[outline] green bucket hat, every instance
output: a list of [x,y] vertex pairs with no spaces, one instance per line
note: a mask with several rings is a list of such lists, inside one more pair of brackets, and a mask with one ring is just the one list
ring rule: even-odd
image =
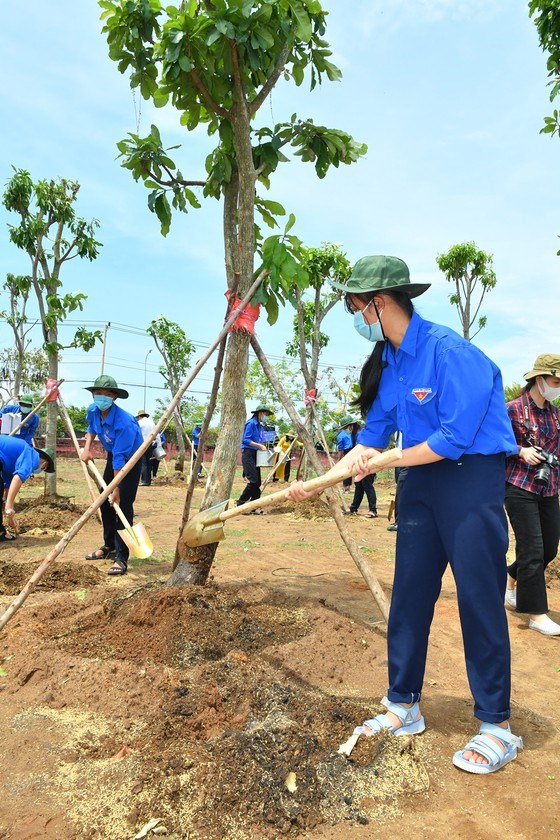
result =
[[377,255],[363,257],[355,264],[350,277],[346,283],[339,283],[330,281],[330,285],[347,293],[355,293],[376,292],[381,293],[392,290],[399,290],[405,292],[411,297],[419,296],[427,290],[431,284],[410,283],[409,270],[405,262],[398,257]]
[[527,381],[537,376],[549,376],[560,377],[560,355],[556,354],[540,354],[537,358],[534,364],[533,369],[524,375],[524,379]]
[[129,397],[128,391],[118,387],[116,380],[112,377],[107,375],[98,376],[93,384],[94,385],[84,388],[91,392],[98,389],[105,389],[115,391],[118,397],[125,399]]
[[269,414],[269,415],[273,415],[275,413],[268,407],[263,405],[259,405],[258,407],[251,412],[253,416],[254,415],[260,412],[265,412]]
[[358,420],[350,415],[344,415],[340,420],[339,424],[334,428],[339,429],[345,428],[346,426],[354,424],[359,422]]
[[41,449],[34,447],[35,451],[39,454],[40,459],[43,459],[47,461],[47,466],[44,472],[51,473],[55,473],[54,459],[55,453],[51,448]]

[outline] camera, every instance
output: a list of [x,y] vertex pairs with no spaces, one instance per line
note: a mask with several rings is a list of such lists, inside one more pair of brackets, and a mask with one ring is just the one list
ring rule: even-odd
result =
[[544,452],[541,448],[535,447],[538,453],[546,459],[539,464],[536,470],[534,478],[535,483],[544,487],[548,485],[549,483],[553,468],[557,468],[559,466],[560,462],[556,455]]

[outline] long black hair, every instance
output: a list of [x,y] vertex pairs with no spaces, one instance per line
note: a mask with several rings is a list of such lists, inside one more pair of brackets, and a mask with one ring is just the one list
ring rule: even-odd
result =
[[[359,382],[360,390],[359,396],[350,403],[353,408],[359,408],[362,417],[366,416],[367,412],[377,396],[381,374],[386,364],[383,359],[386,341],[378,341],[362,369]],[[357,298],[367,304],[371,302],[376,295],[382,294],[392,298],[397,305],[411,318],[414,311],[414,306],[410,297],[406,292],[398,290],[390,290],[381,292],[347,293],[345,297],[345,307],[350,314],[356,311],[352,304],[352,297]]]

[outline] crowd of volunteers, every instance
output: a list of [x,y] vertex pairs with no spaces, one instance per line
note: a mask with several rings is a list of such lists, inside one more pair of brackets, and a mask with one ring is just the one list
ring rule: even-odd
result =
[[[395,522],[388,528],[396,532],[396,559],[387,635],[388,657],[387,695],[380,702],[387,709],[356,728],[356,734],[368,736],[386,729],[395,736],[420,734],[427,727],[421,707],[430,629],[445,570],[449,567],[455,580],[466,667],[479,732],[452,756],[455,766],[475,774],[490,774],[516,758],[523,741],[510,730],[510,647],[506,608],[527,615],[529,628],[545,636],[560,636],[560,625],[550,618],[544,570],[556,557],[560,539],[560,412],[554,403],[560,398],[560,354],[542,353],[525,375],[520,395],[506,404],[500,368],[478,348],[450,328],[426,320],[415,309],[414,302],[430,285],[411,281],[407,264],[393,256],[367,256],[357,262],[347,283],[331,283],[342,292],[355,329],[372,347],[360,375],[359,396],[351,405],[361,418],[346,414],[338,420],[336,449],[339,457],[331,472],[346,466],[354,476],[343,480],[344,490],[355,493],[346,513],[357,515],[365,495],[368,505],[367,518],[377,518],[375,474],[368,459],[392,445],[399,446],[402,455],[397,475]],[[133,416],[116,403],[130,396],[110,375],[100,375],[88,389],[94,401],[88,408],[83,462],[91,461],[96,438],[106,452],[103,480],[108,484],[124,470],[121,480],[101,507],[102,544],[85,556],[88,560],[110,560],[108,575],[127,573],[129,550],[119,533],[115,504],[132,524],[138,486],[148,486],[157,470],[156,450],[161,450],[166,438],[158,436],[141,459],[125,471],[125,466],[155,428],[145,408]],[[36,471],[54,471],[54,453],[33,446],[39,420],[29,396],[24,395],[0,410],[0,465],[5,493],[0,511],[0,543],[14,540],[18,533],[15,503],[19,489]],[[292,455],[302,445],[292,430],[278,438],[269,423],[274,409],[261,403],[251,414],[242,432],[241,457],[245,486],[236,504],[261,499],[262,466],[271,467],[271,480],[289,482]],[[288,498],[297,503],[312,497],[298,479],[289,486]],[[508,518],[515,537],[515,559],[507,566]],[[193,458],[200,445],[201,423],[192,429]],[[8,427],[29,415],[27,423],[8,432]]]

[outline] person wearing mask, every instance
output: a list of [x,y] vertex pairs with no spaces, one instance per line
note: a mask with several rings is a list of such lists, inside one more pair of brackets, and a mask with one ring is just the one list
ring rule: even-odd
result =
[[[453,756],[453,765],[475,774],[493,773],[515,758],[523,742],[510,731],[510,653],[507,619],[503,605],[506,583],[507,522],[504,509],[505,457],[518,450],[506,410],[500,370],[482,351],[452,330],[423,319],[414,309],[412,299],[428,290],[429,284],[411,283],[407,265],[393,256],[370,256],[357,261],[347,284],[332,283],[344,291],[346,308],[354,317],[355,330],[374,345],[360,377],[361,393],[356,403],[366,419],[356,447],[339,462],[355,470],[358,480],[371,471],[367,460],[388,445],[391,435],[400,430],[403,435],[402,466],[409,468],[400,499],[394,582],[387,630],[389,686],[382,704],[388,711],[367,721],[355,731],[367,736],[385,729],[397,736],[418,734],[426,728],[420,705],[431,623],[446,567],[450,565],[455,579],[468,678],[474,701],[474,716],[481,722],[478,734]],[[295,501],[310,496],[297,481],[287,493]]]
[[[92,446],[96,436],[107,452],[107,458],[103,476],[104,481],[109,484],[144,441],[137,419],[115,404],[117,398],[126,399],[129,395],[125,389],[119,388],[116,382],[111,376],[101,375],[95,381],[93,385],[85,388],[93,394],[93,404],[88,407],[86,441],[81,457],[85,463],[93,459]],[[100,548],[86,555],[86,560],[115,559],[108,571],[108,575],[123,575],[127,573],[129,550],[119,535],[117,530],[119,523],[112,504],[117,503],[130,523],[134,521],[134,505],[141,472],[141,461],[138,461],[114,489],[107,500],[101,506],[104,542]]]
[[[267,450],[265,443],[265,420],[274,413],[268,407],[260,405],[253,411],[251,416],[245,425],[241,444],[243,473],[247,483],[237,502],[238,506],[246,502],[260,498],[262,481],[260,467],[257,467],[257,450]],[[263,513],[257,510],[252,513]]]
[[7,532],[3,519],[2,504],[0,504],[0,542],[10,541],[16,539],[18,530],[14,506],[17,495],[24,482],[38,469],[53,474],[55,470],[52,451],[48,450],[35,449],[24,441],[15,436],[0,435],[0,474],[2,478],[4,511],[8,525],[13,533]]
[[[17,404],[8,405],[0,409],[0,416],[7,414],[20,414],[22,420],[32,411],[33,403],[30,397],[23,395],[18,397]],[[34,414],[16,433],[14,436],[19,438],[32,446],[34,437],[40,422],[39,414]]]
[[526,384],[517,398],[506,405],[518,446],[517,453],[507,459],[505,506],[515,537],[515,560],[508,568],[508,581],[505,598],[506,606],[529,615],[529,628],[548,636],[560,636],[560,626],[548,616],[548,603],[544,570],[557,555],[560,538],[560,520],[559,497],[560,472],[557,460],[560,456],[560,413],[553,400],[560,398],[560,354],[542,354],[537,358],[533,367],[524,377]]
[[[340,422],[338,429],[337,438],[338,462],[353,449],[356,440],[353,437],[353,431],[356,423],[355,419],[348,415],[344,415]],[[342,484],[345,492],[349,492],[352,485],[352,476],[343,480]]]

